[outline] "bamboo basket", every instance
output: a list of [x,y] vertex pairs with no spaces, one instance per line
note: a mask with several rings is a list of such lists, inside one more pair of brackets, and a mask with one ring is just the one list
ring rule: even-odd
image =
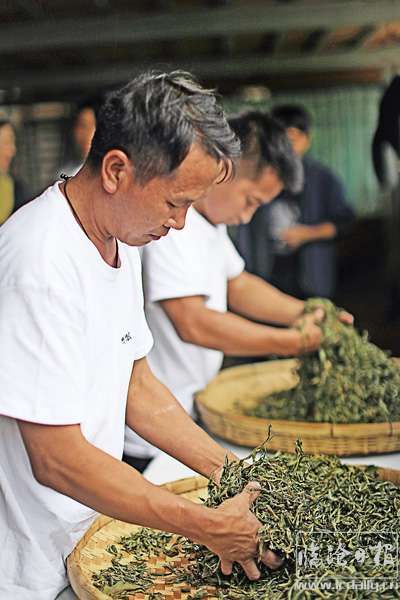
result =
[[[116,542],[122,537],[140,529],[140,527],[104,516],[100,516],[95,521],[69,556],[67,562],[67,571],[71,586],[80,600],[110,600],[110,596],[103,593],[92,584],[92,574],[111,565],[111,556],[106,550],[107,546]],[[149,559],[148,563],[151,569],[155,569],[158,574],[156,585],[145,593],[136,593],[129,596],[129,600],[144,600],[150,591],[162,593],[163,598],[170,600],[183,599],[197,590],[184,584],[176,584],[172,586],[164,580],[160,573],[163,569],[160,565],[172,561],[176,566],[184,564],[185,559],[181,557],[169,558],[162,554],[158,557]],[[208,479],[198,476],[175,481],[161,486],[172,492],[196,502],[200,502],[200,498],[207,494]],[[210,595],[215,591],[211,588]]]
[[[110,596],[103,593],[92,584],[92,574],[111,565],[111,556],[106,550],[107,546],[117,542],[121,536],[129,534],[140,528],[138,526],[113,519],[109,517],[99,516],[86,533],[68,558],[67,563],[68,576],[73,590],[80,600],[110,600]],[[185,561],[184,557],[175,557],[171,560],[163,554],[156,558],[149,558],[148,563],[151,569],[155,569],[158,574],[157,583],[145,593],[136,593],[129,596],[129,600],[145,600],[150,592],[158,592],[167,600],[184,600],[190,595],[195,594],[198,589],[184,584],[173,584],[164,580],[162,564],[168,561],[173,561],[176,566],[183,565]],[[207,479],[203,477],[192,477],[165,484],[163,487],[176,494],[181,495],[197,503],[207,495]],[[400,471],[380,468],[378,472],[380,479],[392,482],[400,487]],[[207,590],[207,598],[216,599],[216,589],[210,586]]]
[[233,443],[253,448],[262,444],[266,438],[268,427],[271,423],[273,436],[268,443],[268,448],[274,451],[292,452],[297,438],[301,438],[304,452],[312,454],[325,454],[343,456],[378,454],[400,451],[400,422],[384,423],[338,424],[283,420],[271,420],[240,414],[235,405],[238,400],[242,406],[252,406],[263,396],[276,392],[290,389],[297,384],[298,379],[294,372],[297,362],[294,358],[228,368],[220,372],[202,392],[197,393],[196,405],[203,422],[211,432]]

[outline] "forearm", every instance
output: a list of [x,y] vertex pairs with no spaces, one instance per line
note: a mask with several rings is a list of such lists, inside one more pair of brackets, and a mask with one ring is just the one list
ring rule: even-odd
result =
[[206,432],[197,425],[181,406],[170,391],[153,375],[146,362],[140,365],[136,362],[133,372],[129,391],[126,418],[127,424],[142,437],[200,474],[210,477],[224,462],[226,455],[231,459],[236,458],[228,451],[215,442]]
[[296,353],[293,346],[296,337],[300,339],[300,335],[295,330],[281,329],[253,322],[245,318],[230,312],[220,312],[209,309],[205,309],[202,315],[197,315],[189,330],[185,341],[201,346],[222,351],[225,355],[236,356],[264,356],[269,354],[288,355]]
[[[69,427],[59,427],[53,442],[45,453],[42,448],[34,448],[40,444],[40,437],[28,435],[27,429],[47,427],[26,423],[21,429],[31,462],[33,471],[39,482],[93,509],[98,512],[123,521],[170,531],[196,539],[200,539],[202,527],[207,525],[209,517],[207,510],[152,484],[147,481],[135,470],[92,445],[81,435],[79,426],[72,426],[79,430],[79,435],[75,430],[72,435],[67,432],[63,441],[64,432]],[[68,453],[62,450],[68,445]]]
[[262,279],[244,271],[242,274],[228,283],[228,302],[230,310],[234,312],[259,321],[289,325],[293,323],[302,313],[304,309],[304,302],[282,292]]
[[319,224],[307,226],[308,228],[308,242],[323,240],[329,240],[335,238],[337,234],[337,229],[334,223],[330,222],[324,222]]

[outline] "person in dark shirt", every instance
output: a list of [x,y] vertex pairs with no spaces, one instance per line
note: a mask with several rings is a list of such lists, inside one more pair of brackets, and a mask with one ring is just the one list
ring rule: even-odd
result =
[[329,168],[305,154],[311,145],[311,117],[303,107],[294,105],[282,105],[272,110],[272,115],[282,123],[296,153],[302,157],[304,172],[304,186],[301,192],[294,194],[283,191],[271,204],[262,206],[256,213],[249,225],[241,225],[238,229],[236,242],[240,252],[245,259],[247,270],[262,277],[286,293],[304,298],[314,296],[332,297],[335,289],[336,267],[334,238],[348,232],[354,219],[354,213],[347,203],[344,188],[338,177]]

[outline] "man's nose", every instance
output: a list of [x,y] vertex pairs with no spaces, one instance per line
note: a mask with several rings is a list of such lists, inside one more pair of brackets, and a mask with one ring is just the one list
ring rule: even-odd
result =
[[188,207],[184,207],[184,208],[179,209],[175,212],[173,217],[169,220],[170,225],[169,226],[175,229],[180,230],[184,228],[185,224]]

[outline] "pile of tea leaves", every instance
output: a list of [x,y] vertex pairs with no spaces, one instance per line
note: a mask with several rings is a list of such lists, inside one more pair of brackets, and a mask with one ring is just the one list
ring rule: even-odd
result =
[[306,301],[305,314],[312,312],[320,306],[325,309],[325,317],[321,325],[323,338],[320,349],[316,352],[305,355],[298,361],[299,365],[296,370],[299,380],[298,385],[292,389],[269,395],[259,400],[257,404],[244,408],[238,403],[238,409],[247,415],[270,419],[299,420],[313,422],[346,423],[360,423],[394,421],[400,421],[400,368],[390,359],[388,354],[369,342],[366,333],[360,335],[354,327],[342,323],[338,318],[340,310],[329,300],[317,298]]
[[[271,600],[319,598],[330,599],[345,598],[349,600],[368,598],[390,600],[400,598],[399,557],[396,551],[396,537],[400,530],[400,488],[391,483],[380,480],[375,467],[362,468],[343,464],[335,457],[304,455],[299,442],[294,454],[284,453],[268,455],[265,447],[258,448],[248,458],[237,462],[225,463],[220,483],[209,482],[206,505],[213,508],[242,491],[248,482],[257,481],[261,487],[261,493],[250,508],[262,524],[259,534],[260,546],[274,550],[286,559],[283,567],[275,572],[260,563],[261,577],[258,581],[250,582],[239,565],[235,564],[231,577],[220,574],[219,558],[206,548],[181,537],[165,535],[145,529],[135,534],[131,546],[137,561],[144,560],[140,545],[140,536],[159,536],[159,543],[147,542],[146,552],[186,555],[187,562],[175,569],[166,564],[171,584],[184,583],[197,591],[186,596],[188,600],[213,597],[222,600]],[[119,559],[115,556],[111,569],[114,569],[114,586],[126,584],[123,572],[115,574]],[[95,585],[101,589],[107,575],[107,568],[94,576]],[[138,578],[151,578],[150,571],[144,574],[140,562]],[[126,554],[126,537],[119,542],[122,554]],[[128,598],[126,588],[112,598]],[[146,598],[155,598],[148,584]],[[113,553],[119,552],[114,544]],[[376,595],[370,592],[378,588]]]

